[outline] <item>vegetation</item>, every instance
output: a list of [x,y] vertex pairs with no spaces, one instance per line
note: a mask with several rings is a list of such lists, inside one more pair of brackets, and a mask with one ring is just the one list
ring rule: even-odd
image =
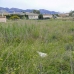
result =
[[57,14],[53,14],[53,19],[56,19],[58,15]]
[[19,18],[16,14],[16,16],[11,16],[10,19],[15,20],[20,19],[20,16]]
[[39,14],[38,19],[43,19],[43,15],[41,14]]
[[26,17],[24,18],[29,19],[29,16],[27,15],[24,16]]
[[33,10],[33,13],[40,14],[40,11],[38,10]]
[[5,15],[7,19],[11,19],[12,16],[12,19],[16,17],[17,18],[23,19],[25,16],[25,15],[13,14],[9,15]]
[[69,16],[74,17],[74,11],[70,11]]
[[[0,74],[74,74],[74,21],[68,20],[65,21],[59,20],[54,19],[56,20],[49,19],[51,20],[25,20],[13,21],[9,20],[5,23],[0,23]],[[47,56],[43,58],[38,55],[37,51],[43,52],[48,54],[47,55]]]

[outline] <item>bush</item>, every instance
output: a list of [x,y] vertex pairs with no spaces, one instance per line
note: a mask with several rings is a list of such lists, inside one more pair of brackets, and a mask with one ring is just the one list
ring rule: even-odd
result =
[[16,15],[12,16],[11,15],[10,19],[15,20],[16,20],[21,18]]
[[69,14],[69,16],[74,16],[74,11],[71,11]]
[[39,14],[38,18],[41,19],[43,19],[43,15],[41,14]]
[[28,15],[25,15],[26,19],[29,19]]
[[10,19],[11,15],[5,15],[7,19]]

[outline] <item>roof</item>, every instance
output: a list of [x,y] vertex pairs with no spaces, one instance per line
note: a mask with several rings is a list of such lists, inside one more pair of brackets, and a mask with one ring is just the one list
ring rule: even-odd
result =
[[0,18],[6,18],[6,16],[0,16]]
[[0,15],[8,15],[10,13],[5,12],[7,13],[0,13]]
[[64,17],[69,16],[69,13],[63,13],[61,14],[57,14],[61,17]]
[[[27,13],[19,12],[15,12],[13,13],[2,13],[5,15],[17,14],[18,15],[25,15],[34,16],[38,16],[39,14],[32,13],[26,12]],[[1,16],[3,14],[1,13],[0,13]]]
[[43,14],[43,16],[51,16],[53,14]]
[[25,15],[34,16],[38,16],[40,14],[30,13],[28,12],[24,14],[27,14]]
[[21,15],[25,15],[25,13],[21,12],[16,12],[12,13],[9,14],[16,14]]

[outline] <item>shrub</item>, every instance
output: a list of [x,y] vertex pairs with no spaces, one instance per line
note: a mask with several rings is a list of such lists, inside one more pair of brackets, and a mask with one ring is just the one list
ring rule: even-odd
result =
[[41,14],[39,14],[38,18],[41,19],[43,19],[43,15]]
[[10,19],[11,15],[5,15],[7,19]]
[[10,19],[15,20],[16,20],[21,18],[16,15],[12,16],[11,15]]
[[26,19],[29,19],[28,15],[25,15]]

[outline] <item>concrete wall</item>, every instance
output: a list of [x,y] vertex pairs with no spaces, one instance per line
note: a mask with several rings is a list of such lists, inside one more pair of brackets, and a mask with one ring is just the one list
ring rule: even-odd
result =
[[29,17],[28,15],[29,19],[38,19],[38,16],[36,15],[29,15]]
[[0,16],[0,22],[6,22],[6,16]]
[[52,18],[52,15],[43,15],[43,18]]

